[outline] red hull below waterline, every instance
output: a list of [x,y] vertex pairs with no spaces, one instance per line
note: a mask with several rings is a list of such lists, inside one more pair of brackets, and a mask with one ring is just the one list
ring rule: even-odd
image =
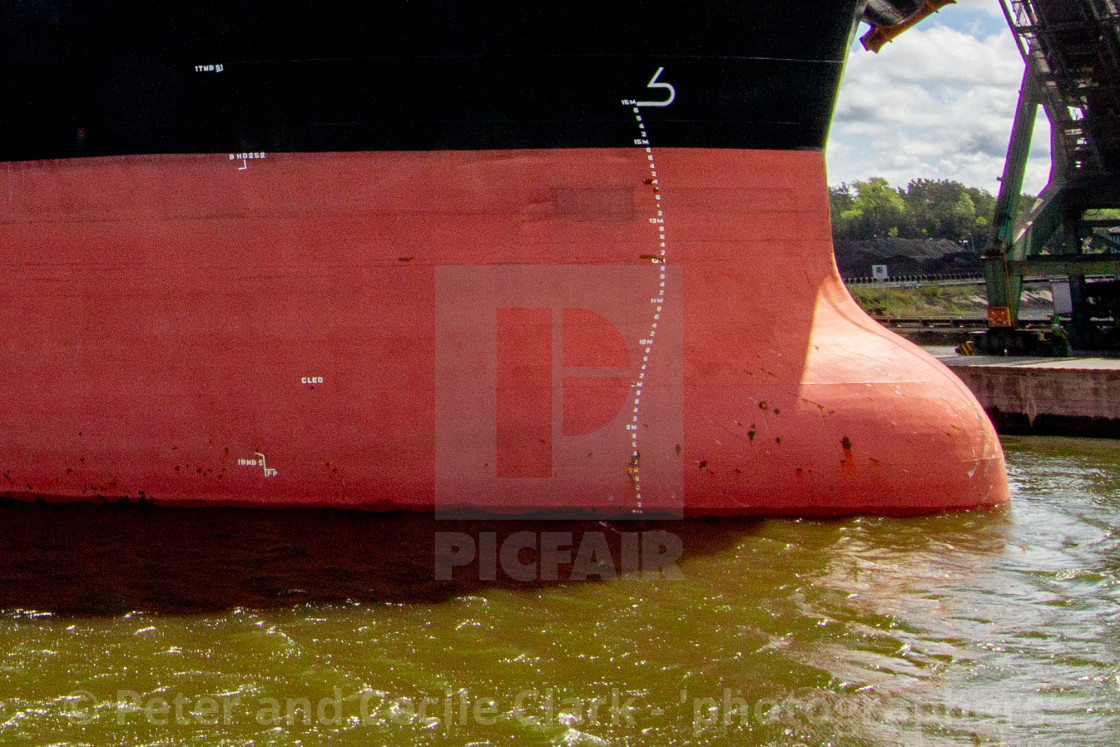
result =
[[1002,451],[991,424],[969,390],[940,363],[869,319],[847,295],[833,262],[823,159],[818,151],[647,148],[411,152],[129,156],[4,164],[7,199],[0,204],[0,495],[51,500],[143,499],[159,504],[363,507],[525,513],[573,509],[595,515],[913,513],[1000,505],[1009,498]]

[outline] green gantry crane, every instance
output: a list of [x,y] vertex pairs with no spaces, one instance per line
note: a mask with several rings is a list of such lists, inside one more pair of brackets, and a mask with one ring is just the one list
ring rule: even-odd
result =
[[[990,353],[1036,354],[1055,350],[1053,335],[1031,334],[1019,328],[1019,305],[1024,276],[1068,277],[1070,292],[1069,334],[1076,348],[1120,347],[1120,282],[1113,277],[1120,273],[1120,0],[1001,0],[1002,7],[1027,65],[993,221],[991,239],[984,254],[988,301],[988,330],[978,339],[980,349]],[[1043,105],[1052,129],[1052,159],[1049,183],[1032,205],[1020,198],[1037,109]]]

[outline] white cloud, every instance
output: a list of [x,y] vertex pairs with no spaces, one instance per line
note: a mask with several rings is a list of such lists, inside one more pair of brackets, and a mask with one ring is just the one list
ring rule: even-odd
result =
[[[952,179],[996,192],[1009,141],[1024,65],[996,0],[958,0],[958,4],[894,40],[877,55],[865,51],[857,44],[851,53],[841,87],[828,150],[829,180],[833,184],[881,175],[899,187],[916,178]],[[1044,186],[1049,169],[1049,128],[1044,116],[1039,117],[1024,190],[1036,192]],[[970,12],[952,16],[953,28],[942,22],[956,6]]]
[[951,8],[944,12],[954,11],[958,8],[964,10],[984,13],[1002,20],[1004,17],[1000,5],[999,0],[956,0],[956,8]]

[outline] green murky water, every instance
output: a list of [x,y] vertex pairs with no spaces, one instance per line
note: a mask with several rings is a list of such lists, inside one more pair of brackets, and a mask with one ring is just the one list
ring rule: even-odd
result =
[[[222,513],[0,506],[0,744],[559,744],[563,745],[774,744],[1120,744],[1120,444],[1113,441],[1006,439],[1014,502],[1011,510],[909,519],[777,520],[658,525],[683,537],[682,580],[626,578],[580,583],[527,583],[472,577],[433,581],[430,532],[448,528],[407,518],[345,514],[317,520],[304,513]],[[626,526],[595,528],[617,536]]]

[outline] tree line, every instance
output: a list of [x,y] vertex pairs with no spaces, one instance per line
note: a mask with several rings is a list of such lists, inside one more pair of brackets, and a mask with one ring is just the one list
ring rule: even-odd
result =
[[833,186],[829,190],[833,237],[837,239],[867,240],[883,238],[946,239],[980,252],[987,243],[996,197],[985,190],[969,187],[952,180],[917,179],[910,181],[906,188],[893,188],[883,177],[873,177],[867,180]]

